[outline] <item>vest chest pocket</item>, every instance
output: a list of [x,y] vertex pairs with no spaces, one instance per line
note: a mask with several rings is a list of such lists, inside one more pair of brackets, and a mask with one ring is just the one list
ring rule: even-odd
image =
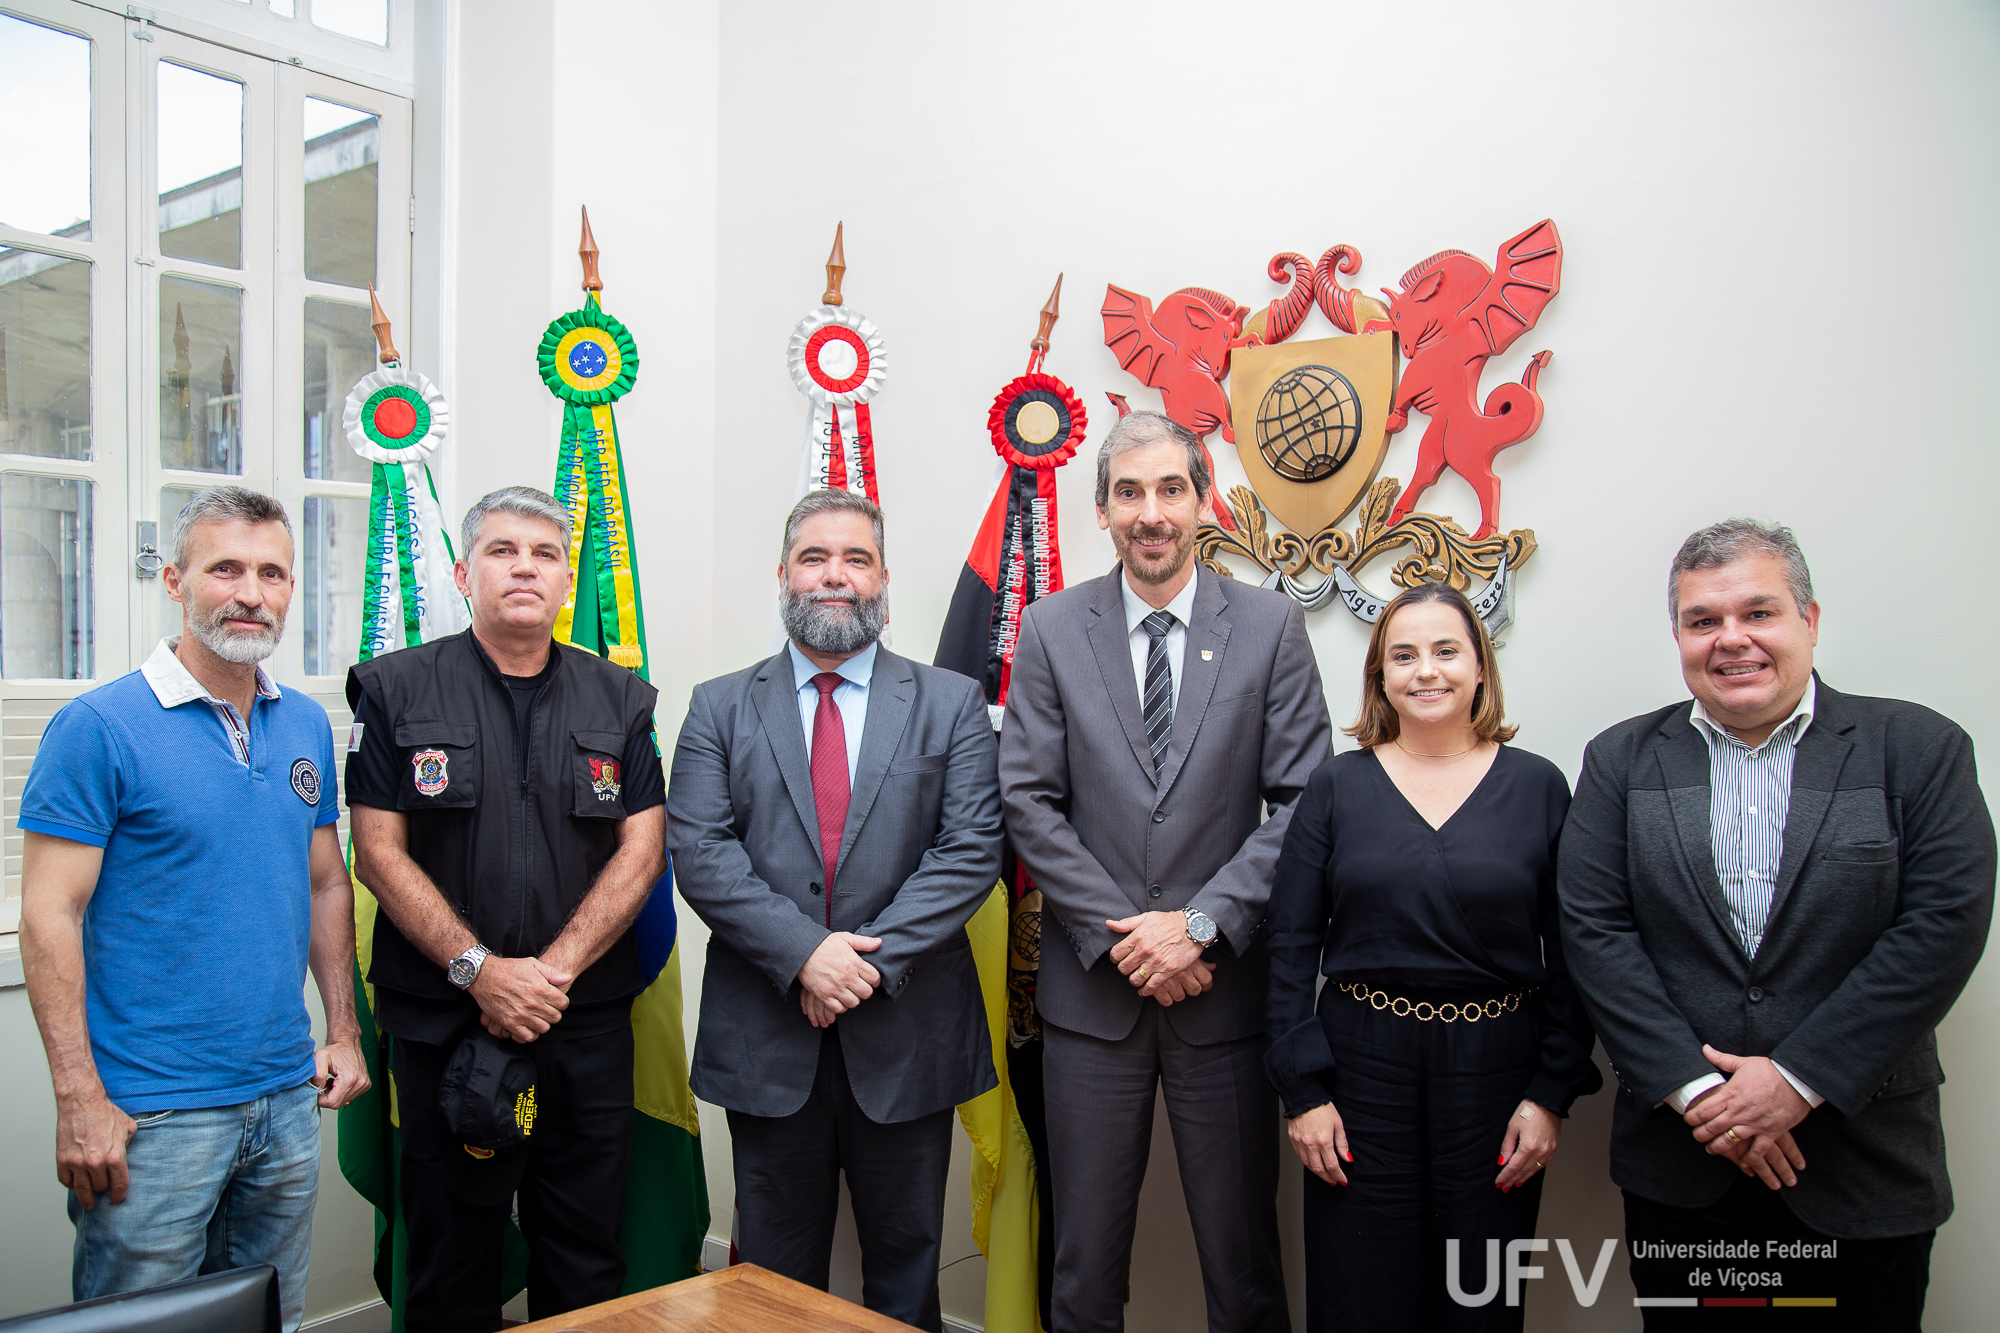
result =
[[574,731],[573,736],[573,792],[572,817],[581,818],[622,819],[626,817],[624,798],[624,759],[625,735],[614,731]]
[[467,809],[477,806],[479,779],[476,725],[437,721],[407,720],[396,723],[394,734],[396,747],[404,754],[397,790],[398,810]]

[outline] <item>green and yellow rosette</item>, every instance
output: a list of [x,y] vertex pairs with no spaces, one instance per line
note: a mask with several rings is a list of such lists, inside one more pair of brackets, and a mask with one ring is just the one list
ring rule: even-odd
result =
[[623,324],[603,311],[596,291],[590,291],[583,308],[560,316],[546,328],[538,349],[538,367],[543,383],[565,404],[555,497],[569,512],[573,526],[570,565],[578,576],[556,622],[556,638],[565,643],[602,643],[605,657],[646,676],[643,617],[637,594],[629,506],[612,404],[635,385],[638,362],[636,343]]

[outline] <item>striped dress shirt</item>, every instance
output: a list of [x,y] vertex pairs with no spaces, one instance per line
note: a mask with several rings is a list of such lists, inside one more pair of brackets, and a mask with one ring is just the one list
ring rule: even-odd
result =
[[[1811,677],[1795,711],[1757,747],[1749,746],[1714,721],[1697,698],[1690,719],[1707,742],[1710,758],[1711,800],[1711,841],[1715,868],[1746,954],[1754,959],[1766,929],[1784,849],[1784,835],[1798,741],[1811,724],[1816,704],[1816,679]],[[1682,1112],[1702,1092],[1726,1081],[1718,1072],[1691,1081],[1666,1099],[1676,1112]],[[1813,1108],[1823,1103],[1824,1099],[1774,1060],[1775,1067]]]

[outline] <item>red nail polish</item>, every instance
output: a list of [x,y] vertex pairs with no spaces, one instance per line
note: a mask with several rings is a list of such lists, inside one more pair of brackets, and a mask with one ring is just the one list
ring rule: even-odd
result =
[[1351,1164],[1353,1160],[1351,1149],[1345,1153],[1345,1160]]
[[1499,1156],[1497,1164],[1504,1167],[1507,1162],[1507,1155],[1503,1153]]

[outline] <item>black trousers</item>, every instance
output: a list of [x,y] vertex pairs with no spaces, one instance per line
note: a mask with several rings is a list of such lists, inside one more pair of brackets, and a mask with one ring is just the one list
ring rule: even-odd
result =
[[[1417,1020],[1373,1009],[1328,985],[1320,1009],[1336,1059],[1333,1094],[1354,1160],[1343,1164],[1349,1185],[1334,1187],[1305,1173],[1304,1221],[1309,1329],[1351,1333],[1516,1333],[1523,1327],[1524,1305],[1509,1305],[1503,1271],[1488,1271],[1488,1242],[1497,1240],[1501,1257],[1509,1240],[1533,1237],[1542,1189],[1542,1172],[1505,1195],[1494,1185],[1506,1128],[1540,1063],[1535,1006],[1472,1023]],[[1457,1274],[1447,1272],[1448,1242],[1457,1240]]]
[[1057,1233],[1051,1333],[1117,1333],[1125,1327],[1124,1309],[1140,1193],[1150,1156],[1156,1091],[1166,1106],[1203,1284],[1210,1333],[1290,1333],[1275,1202],[1278,1174],[1277,1101],[1262,1065],[1263,1037],[1193,1046],[1179,1038],[1162,1006],[1148,1002],[1128,1037],[1113,1042],[1044,1023],[1045,1096]]
[[864,1306],[870,1310],[935,1333],[942,1329],[938,1276],[946,1185],[951,1157],[952,1107],[906,1122],[883,1124],[870,1120],[854,1101],[835,1024],[824,1032],[814,1085],[802,1109],[786,1117],[762,1117],[729,1110],[736,1192],[738,1258],[823,1291],[827,1289],[841,1174],[845,1173],[862,1256]]
[[[1935,1230],[1892,1239],[1836,1240],[1807,1226],[1794,1215],[1781,1195],[1751,1177],[1743,1177],[1713,1206],[1691,1209],[1673,1207],[1624,1192],[1630,1273],[1638,1297],[1702,1301],[1697,1307],[1646,1307],[1643,1318],[1647,1333],[1707,1333],[1747,1321],[1739,1309],[1708,1304],[1714,1301],[1761,1305],[1756,1324],[1810,1329],[1814,1333],[1917,1333],[1921,1328]],[[1739,1250],[1754,1242],[1758,1257],[1640,1258],[1651,1245],[1710,1244],[1726,1241]],[[1837,1301],[1832,1309],[1821,1304],[1785,1308],[1778,1300]],[[1820,1258],[1811,1247],[1835,1246],[1832,1256]],[[1790,1252],[1770,1253],[1773,1241]]]
[[[630,1157],[633,1096],[633,1049],[629,1023],[602,1035],[553,1040],[545,1037],[525,1047],[537,1066],[537,1116],[525,1176],[518,1192],[520,1225],[528,1245],[528,1301],[531,1320],[548,1318],[620,1295],[626,1268],[618,1243]],[[453,1048],[397,1038],[394,1043],[394,1068],[401,1119],[403,1212],[408,1231],[408,1289],[404,1314],[408,1333],[491,1333],[501,1327],[502,1245],[509,1205],[475,1206],[458,1200],[446,1185],[446,1155],[464,1150],[447,1136],[438,1103],[439,1084]]]

